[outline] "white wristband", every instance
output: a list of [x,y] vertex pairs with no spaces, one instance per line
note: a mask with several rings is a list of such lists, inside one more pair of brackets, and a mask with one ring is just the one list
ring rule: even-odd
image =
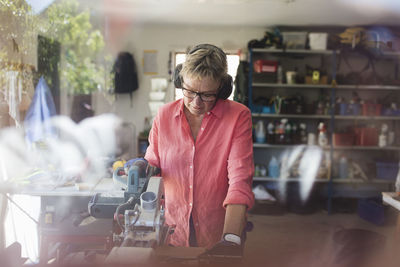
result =
[[238,245],[241,245],[241,238],[237,235],[229,233],[228,233],[224,235],[223,239],[226,241],[228,241],[234,243]]

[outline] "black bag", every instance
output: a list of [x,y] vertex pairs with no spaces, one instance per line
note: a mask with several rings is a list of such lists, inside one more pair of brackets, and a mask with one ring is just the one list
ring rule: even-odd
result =
[[114,65],[113,69],[114,75],[115,73],[114,80],[114,93],[118,94],[122,94],[129,93],[131,97],[131,105],[132,103],[132,93],[138,89],[138,82],[137,71],[135,62],[134,58],[132,54],[128,52],[120,52]]

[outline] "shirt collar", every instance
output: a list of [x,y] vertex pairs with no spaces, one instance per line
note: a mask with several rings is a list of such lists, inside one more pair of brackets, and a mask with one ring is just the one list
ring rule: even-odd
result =
[[178,99],[178,104],[176,105],[174,113],[174,117],[181,116],[179,115],[183,114],[184,106],[183,98],[182,97],[179,101]]
[[[215,105],[211,111],[208,113],[212,114],[218,118],[220,118],[222,117],[223,105],[224,101],[220,99],[218,99]],[[184,104],[183,99],[184,98],[180,99],[175,109],[174,114],[175,117],[182,115],[184,111]]]

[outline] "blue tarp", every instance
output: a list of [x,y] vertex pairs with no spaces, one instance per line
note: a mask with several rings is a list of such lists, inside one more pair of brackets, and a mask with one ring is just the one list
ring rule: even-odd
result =
[[48,122],[49,118],[56,115],[56,111],[52,95],[46,82],[44,78],[41,77],[35,89],[35,92],[31,103],[25,118],[25,129],[26,139],[28,143],[32,143],[43,140],[49,137],[55,136],[55,132],[52,128]]

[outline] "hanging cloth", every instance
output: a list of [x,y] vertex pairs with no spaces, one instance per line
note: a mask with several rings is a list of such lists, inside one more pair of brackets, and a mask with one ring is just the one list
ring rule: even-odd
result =
[[32,101],[25,118],[25,128],[26,138],[27,142],[31,144],[35,142],[45,140],[46,138],[55,136],[55,132],[48,122],[47,124],[48,119],[53,116],[56,115],[56,111],[54,101],[46,82],[43,77],[41,77],[36,87],[34,95]]

